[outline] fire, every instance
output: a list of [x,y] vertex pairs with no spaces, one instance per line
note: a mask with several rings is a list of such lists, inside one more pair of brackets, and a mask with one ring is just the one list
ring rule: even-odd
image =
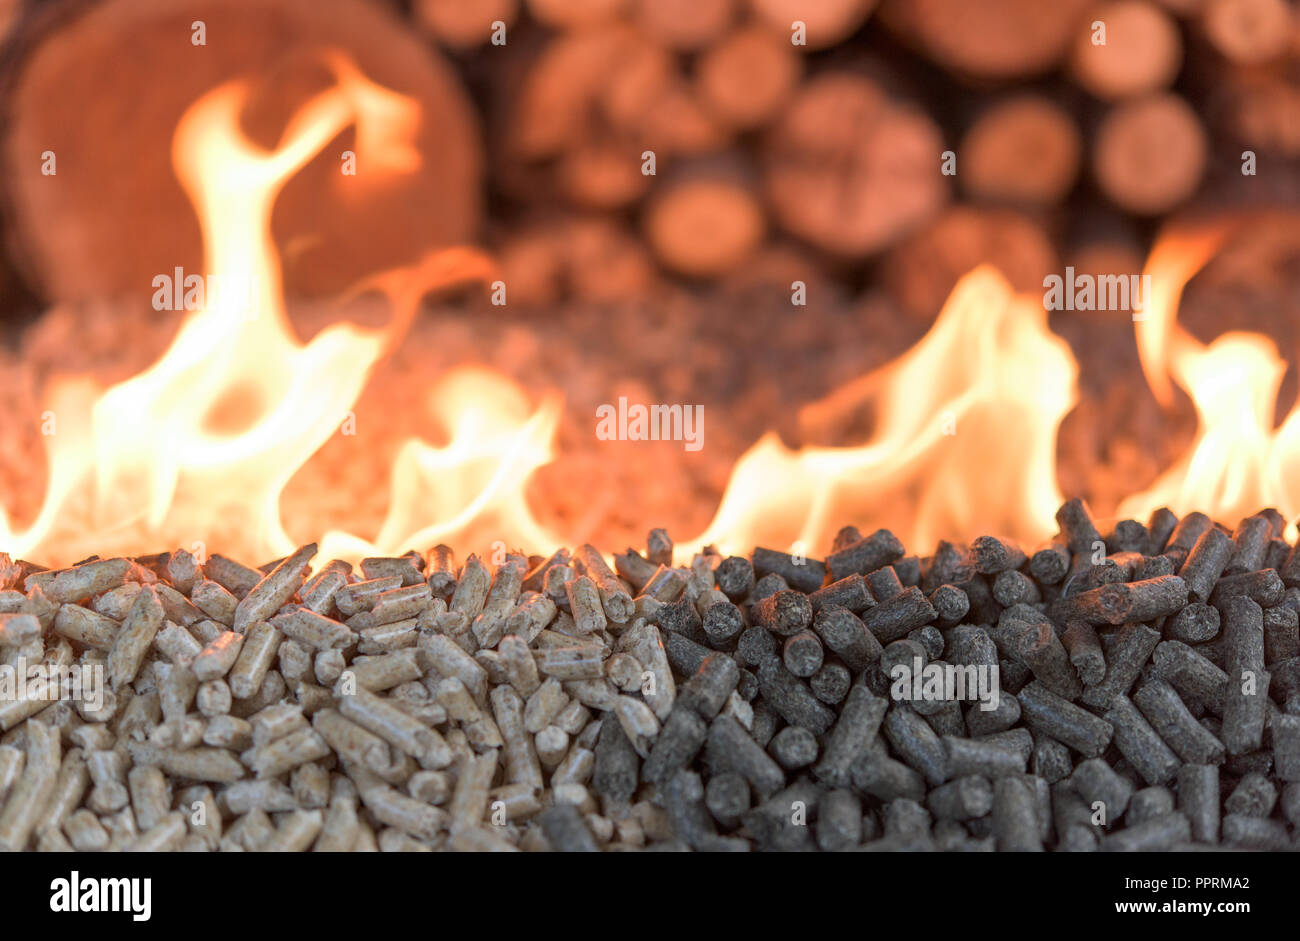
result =
[[[382,329],[337,322],[303,344],[287,320],[270,220],[276,197],[289,179],[346,127],[356,125],[358,161],[375,174],[410,174],[421,162],[410,141],[421,116],[414,102],[369,82],[345,58],[330,56],[335,83],[298,111],[274,151],[253,147],[238,130],[248,84],[228,83],[195,102],[176,128],[172,162],[202,221],[207,289],[160,361],[131,379],[102,391],[84,378],[62,379],[50,389],[47,412],[59,425],[46,439],[50,474],[43,506],[27,529],[17,532],[0,512],[0,544],[14,554],[62,565],[91,554],[136,554],[176,546],[263,562],[287,554],[295,546],[282,517],[281,498],[288,482],[334,434],[344,434],[372,369],[400,338],[429,289],[490,275],[489,260],[468,248],[438,252],[414,267],[380,274],[355,289],[385,295],[392,315]],[[870,438],[860,446],[789,448],[770,432],[738,460],[714,518],[703,534],[678,544],[687,551],[711,543],[735,553],[760,545],[823,553],[839,525],[887,526],[915,548],[990,531],[1031,545],[1053,532],[1053,515],[1062,498],[1056,482],[1056,431],[1076,402],[1077,365],[1066,342],[1050,332],[1040,296],[1017,295],[997,271],[982,267],[962,278],[928,334],[900,358],[802,410],[801,425],[812,436],[866,410],[875,420]],[[1161,239],[1148,264],[1152,285],[1148,316],[1137,328],[1143,368],[1161,403],[1172,403],[1174,383],[1191,395],[1201,426],[1190,454],[1120,510],[1140,518],[1159,504],[1237,517],[1274,504],[1290,515],[1300,511],[1300,458],[1300,409],[1275,430],[1272,412],[1285,366],[1267,338],[1234,332],[1203,346],[1175,323],[1178,295],[1223,237],[1217,230],[1189,230]],[[440,447],[415,438],[399,444],[392,466],[387,513],[373,534],[319,532],[323,557],[352,559],[448,542],[467,552],[498,544],[546,553],[568,540],[541,523],[524,495],[531,474],[551,461],[562,403],[553,395],[535,405],[507,377],[466,367],[438,378],[419,404],[447,437]]]
[[928,334],[900,358],[805,410],[804,425],[816,428],[863,404],[875,411],[876,432],[864,446],[848,448],[807,447],[793,453],[770,433],[739,460],[716,517],[700,540],[740,551],[754,544],[780,546],[798,542],[808,552],[825,550],[837,528],[847,522],[892,528],[908,546],[934,545],[935,540],[993,532],[1032,543],[1050,534],[1053,515],[1062,498],[1055,480],[1056,428],[1075,403],[1077,366],[1065,341],[1049,332],[1040,298],[1015,294],[1002,275],[984,266],[960,281]]
[[1287,366],[1273,342],[1263,335],[1239,331],[1224,333],[1207,345],[1200,342],[1176,322],[1178,301],[1188,280],[1197,273],[1231,231],[1230,223],[1170,231],[1157,242],[1146,265],[1152,280],[1152,303],[1148,318],[1136,325],[1139,350],[1147,379],[1161,404],[1172,405],[1174,384],[1186,392],[1195,407],[1198,421],[1196,435],[1188,451],[1147,490],[1122,503],[1120,514],[1141,519],[1162,504],[1181,514],[1196,509],[1223,520],[1235,520],[1271,506],[1293,519],[1300,508],[1300,404],[1278,425],[1274,424],[1279,390]]
[[[174,137],[173,163],[198,213],[204,237],[206,284],[223,288],[202,294],[203,305],[188,316],[167,353],[152,368],[99,394],[84,380],[62,380],[52,388],[49,413],[59,424],[47,438],[50,479],[43,507],[28,530],[16,532],[0,517],[0,539],[13,553],[66,563],[88,553],[143,552],[167,545],[219,549],[249,558],[273,559],[294,548],[279,515],[280,494],[291,477],[347,419],[372,367],[407,323],[423,290],[488,272],[486,260],[465,250],[439,253],[410,271],[395,272],[369,286],[388,292],[396,312],[387,329],[367,329],[344,323],[332,325],[304,345],[294,337],[285,313],[278,262],[270,233],[271,208],[282,186],[346,126],[356,124],[358,159],[379,173],[406,173],[419,167],[419,155],[408,143],[419,117],[415,103],[366,80],[344,57],[328,58],[337,83],[311,100],[292,120],[276,150],[266,153],[248,143],[238,129],[240,110],[250,90],[246,82],[228,83],[200,99],[183,116]],[[403,461],[403,466],[429,461],[423,455]]]

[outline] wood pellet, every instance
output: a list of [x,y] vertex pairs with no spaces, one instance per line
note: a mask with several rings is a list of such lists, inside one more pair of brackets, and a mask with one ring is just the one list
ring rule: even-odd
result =
[[[824,561],[759,547],[749,556],[676,558],[664,531],[608,561],[590,544],[544,557],[507,554],[497,565],[444,547],[352,565],[316,559],[312,544],[269,566],[250,567],[216,554],[204,563],[183,550],[146,559],[96,559],[58,572],[1,559],[0,616],[0,848],[174,851],[432,851],[846,850],[1053,851],[1294,848],[1300,819],[1300,549],[1282,545],[1281,517],[1266,510],[1228,530],[1201,514],[1120,521],[1104,539],[1081,501],[1062,507],[1057,536],[1029,550],[992,536],[913,557],[892,534],[845,528]],[[84,670],[100,684],[70,703],[47,686],[14,684],[17,669]],[[1097,542],[1116,550],[1094,559]]]

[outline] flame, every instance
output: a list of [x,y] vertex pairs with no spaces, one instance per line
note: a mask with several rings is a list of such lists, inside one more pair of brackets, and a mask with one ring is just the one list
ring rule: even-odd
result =
[[[402,174],[418,169],[421,157],[411,144],[420,117],[417,103],[369,81],[343,56],[328,54],[335,84],[309,101],[292,119],[276,149],[267,153],[249,143],[239,131],[239,113],[250,92],[249,82],[228,82],[195,102],[180,119],[174,139],[172,163],[198,214],[204,239],[206,283],[203,306],[188,316],[171,346],[154,367],[99,394],[85,379],[58,381],[51,390],[49,411],[59,424],[46,439],[50,478],[43,506],[28,529],[18,533],[0,516],[0,540],[15,553],[65,563],[89,552],[139,552],[160,546],[212,546],[253,559],[276,558],[294,547],[279,515],[280,495],[291,477],[346,421],[371,369],[412,318],[419,298],[427,289],[488,273],[487,259],[465,250],[445,251],[365,285],[388,293],[396,313],[382,330],[334,323],[303,345],[294,336],[284,310],[279,265],[270,231],[271,209],[283,185],[341,131],[355,124],[357,159],[377,174]],[[409,449],[400,466],[408,477],[437,460]],[[390,518],[384,536],[397,539],[399,524]],[[472,451],[472,443],[457,443],[446,452]]]
[[928,334],[900,358],[804,411],[804,424],[817,428],[864,404],[874,409],[878,428],[869,442],[857,448],[808,447],[794,453],[769,434],[740,459],[716,516],[701,540],[742,551],[741,546],[799,544],[811,551],[826,548],[837,527],[851,521],[892,528],[908,546],[925,546],[942,537],[957,538],[990,531],[1031,543],[1049,535],[1054,512],[1062,499],[1055,480],[1056,430],[1075,402],[1076,364],[1065,341],[1049,332],[1040,298],[1015,294],[1004,278],[990,267],[980,267],[959,282]]
[[[488,259],[469,248],[436,252],[413,266],[375,275],[350,293],[380,292],[392,315],[380,329],[336,322],[303,344],[288,321],[269,219],[284,184],[345,128],[355,125],[358,160],[376,174],[411,174],[421,163],[411,143],[420,115],[416,103],[368,81],[346,58],[326,56],[336,82],[301,108],[271,152],[250,144],[237,125],[251,85],[232,81],[202,97],[181,118],[173,143],[173,164],[201,219],[209,289],[158,363],[129,380],[101,391],[84,377],[56,381],[47,400],[59,429],[45,438],[50,474],[43,506],[22,532],[0,512],[0,544],[16,554],[64,565],[92,552],[135,554],[178,545],[265,562],[295,547],[280,510],[286,484],[332,436],[343,433],[374,366],[399,341],[428,290],[492,273]],[[875,429],[861,446],[789,448],[770,432],[737,461],[714,518],[704,532],[679,544],[686,552],[710,543],[741,554],[756,544],[823,552],[840,524],[891,528],[911,547],[989,532],[1032,544],[1051,533],[1060,495],[1055,474],[1056,431],[1076,401],[1077,366],[1066,341],[1051,333],[1040,297],[1016,294],[1000,273],[983,266],[961,279],[929,332],[901,357],[801,410],[800,427],[814,438],[867,411]],[[1189,455],[1120,510],[1138,516],[1160,505],[1240,516],[1270,504],[1294,515],[1300,499],[1300,409],[1276,429],[1271,419],[1285,365],[1264,336],[1234,332],[1202,345],[1175,322],[1181,289],[1223,240],[1221,228],[1181,229],[1162,238],[1151,255],[1147,318],[1136,327],[1143,369],[1161,404],[1172,405],[1175,384],[1189,393],[1201,424]],[[400,443],[392,462],[387,513],[373,535],[317,530],[325,557],[353,559],[447,542],[467,550],[495,543],[546,553],[567,541],[540,522],[524,495],[533,472],[550,462],[563,406],[554,394],[535,405],[511,380],[483,368],[460,368],[436,379],[421,405],[447,438],[441,446],[413,438]]]
[[[84,380],[59,382],[51,395],[65,424],[49,441],[50,481],[43,509],[25,532],[12,532],[0,518],[0,539],[16,553],[63,564],[91,552],[137,553],[164,546],[207,547],[257,561],[283,556],[295,546],[281,518],[281,497],[288,481],[346,423],[374,365],[399,338],[428,288],[489,273],[486,259],[466,250],[443,251],[415,266],[374,276],[351,292],[381,291],[394,309],[384,330],[335,323],[304,344],[296,340],[286,317],[270,220],[275,198],[288,179],[346,126],[356,124],[359,159],[388,173],[412,172],[420,160],[409,144],[418,115],[412,102],[370,83],[345,58],[328,58],[337,83],[297,112],[275,151],[256,149],[237,129],[249,85],[233,82],[202,97],[181,118],[174,140],[174,166],[201,219],[209,283],[252,287],[252,291],[222,290],[186,319],[171,347],[152,368],[99,394]],[[788,449],[769,434],[739,460],[712,524],[684,549],[711,543],[739,553],[756,544],[825,547],[838,524],[851,520],[890,526],[910,542],[990,530],[1026,540],[1044,536],[1060,498],[1054,475],[1055,429],[1074,403],[1076,366],[1065,342],[1049,333],[1039,299],[1017,295],[993,269],[979,269],[962,280],[929,334],[902,358],[805,411],[809,428],[865,406],[876,411],[876,433],[862,447]],[[524,496],[531,473],[550,461],[562,404],[552,395],[534,408],[513,382],[483,369],[460,369],[440,378],[423,404],[449,437],[441,448],[415,438],[401,443],[392,464],[387,514],[373,537],[333,530],[321,538],[324,556],[353,559],[426,547],[439,541],[476,547],[496,541],[545,553],[566,541],[539,522]]]
[[1274,424],[1279,390],[1287,367],[1270,338],[1239,330],[1225,333],[1204,345],[1177,323],[1178,302],[1186,282],[1200,270],[1236,225],[1236,221],[1168,231],[1156,243],[1145,267],[1152,280],[1152,305],[1146,320],[1137,322],[1136,334],[1144,371],[1157,398],[1166,408],[1172,406],[1174,383],[1190,396],[1199,424],[1189,449],[1146,490],[1121,503],[1120,514],[1142,519],[1158,506],[1167,506],[1177,513],[1201,510],[1220,520],[1236,520],[1271,506],[1292,519],[1300,510],[1300,404],[1278,425]]

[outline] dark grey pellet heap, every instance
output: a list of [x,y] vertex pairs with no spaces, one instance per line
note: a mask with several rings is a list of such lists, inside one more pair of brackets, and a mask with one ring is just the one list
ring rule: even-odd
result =
[[[919,561],[887,530],[866,536],[847,526],[824,561],[758,548],[749,559],[702,553],[646,620],[659,629],[680,692],[641,768],[635,796],[603,790],[605,753],[597,750],[594,783],[607,815],[641,798],[665,809],[673,833],[657,847],[700,850],[1137,851],[1217,848],[1279,850],[1295,847],[1300,804],[1300,553],[1284,543],[1282,516],[1265,510],[1229,531],[1198,512],[1179,519],[1163,508],[1147,524],[1125,519],[1104,535],[1078,499],[1058,511],[1059,535],[1028,551],[1006,540],[983,536],[968,546],[945,543]],[[998,701],[980,697],[979,673],[996,679]]]

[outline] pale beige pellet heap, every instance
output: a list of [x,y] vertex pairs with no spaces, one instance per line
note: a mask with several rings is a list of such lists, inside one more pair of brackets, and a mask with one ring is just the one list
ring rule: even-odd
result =
[[[472,555],[459,566],[448,547],[353,566],[336,561],[312,570],[314,544],[258,571],[218,555],[202,561],[184,550],[144,559],[95,559],[55,572],[0,555],[0,662],[11,682],[0,706],[0,850],[167,851],[543,850],[552,848],[538,819],[549,807],[571,805],[600,848],[637,848],[673,836],[664,811],[646,798],[613,806],[589,789],[601,721],[619,722],[643,758],[674,702],[674,684],[657,628],[645,618],[654,601],[633,596],[590,546],[573,567],[567,553],[544,563],[511,554],[490,566]],[[551,568],[563,568],[560,605],[541,590]],[[58,696],[35,680],[57,667],[66,685]],[[30,675],[25,686],[13,685],[19,669]],[[74,669],[82,685],[66,686]]]

